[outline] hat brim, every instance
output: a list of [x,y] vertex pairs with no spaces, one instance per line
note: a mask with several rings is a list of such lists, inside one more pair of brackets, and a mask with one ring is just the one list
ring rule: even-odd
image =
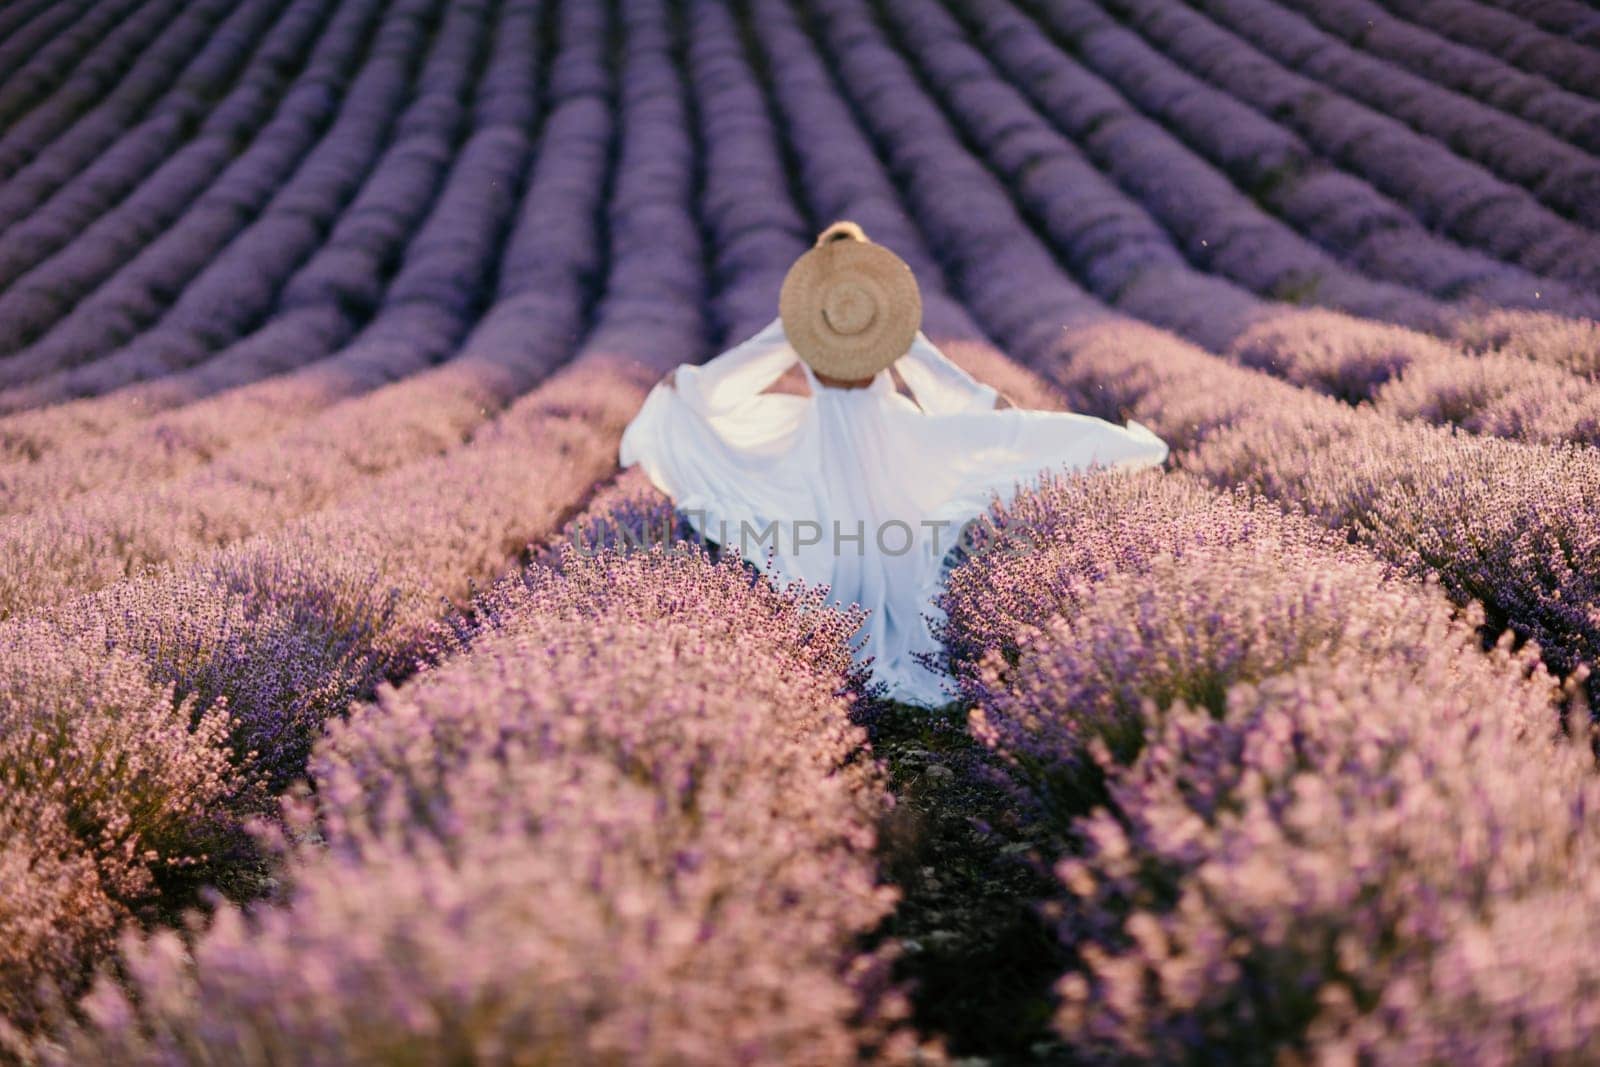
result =
[[[890,250],[880,245],[854,240],[836,240],[812,248],[797,259],[784,278],[779,297],[779,311],[787,338],[801,359],[817,373],[842,380],[868,380],[908,351],[921,324],[922,304],[916,279],[908,265]],[[830,297],[842,291],[845,286],[853,296],[870,302],[870,320],[861,328],[848,333],[835,328],[826,314]]]

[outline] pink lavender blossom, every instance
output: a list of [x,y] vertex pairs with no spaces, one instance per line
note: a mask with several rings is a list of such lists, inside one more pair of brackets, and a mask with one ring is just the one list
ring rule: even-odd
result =
[[794,600],[732,563],[713,565],[697,554],[569,555],[559,571],[536,571],[493,594],[493,621],[464,651],[331,732],[314,763],[322,840],[290,852],[286,900],[241,912],[226,906],[186,952],[173,932],[124,942],[139,1001],[103,982],[48,1060],[106,1056],[128,1063],[157,1062],[179,1052],[261,1063],[261,1048],[292,1047],[329,1064],[404,1050],[427,1059],[518,1055],[652,1061],[816,1062],[854,1059],[863,1045],[898,1060],[910,1047],[894,1029],[905,1007],[883,978],[886,960],[853,944],[892,906],[892,893],[877,883],[871,850],[885,795],[839,692],[852,661],[845,641],[858,621],[809,594]]
[[[0,1016],[13,1028],[31,1025],[40,1011],[40,982],[55,983],[59,994],[73,993],[88,964],[108,947],[117,922],[148,913],[162,880],[182,879],[186,868],[203,868],[237,846],[238,821],[256,801],[247,776],[233,770],[222,744],[231,724],[221,704],[200,713],[192,696],[174,705],[172,690],[152,682],[137,658],[89,642],[62,644],[46,632],[32,631],[6,636],[7,657],[0,667],[0,828],[5,844],[0,861]],[[0,1050],[9,1044],[6,1025],[0,1025]]]

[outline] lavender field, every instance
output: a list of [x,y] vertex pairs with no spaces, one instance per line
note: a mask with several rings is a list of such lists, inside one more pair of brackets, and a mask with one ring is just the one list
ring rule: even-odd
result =
[[[5,0],[0,5],[0,1064],[1068,1063],[1578,1065],[1600,1063],[1600,777],[1593,720],[1600,656],[1600,8],[1577,0]],[[925,333],[954,360],[1022,405],[1140,421],[1173,446],[1165,471],[1052,475],[995,504],[937,602],[951,702],[935,711],[890,704],[851,651],[861,615],[708,551],[640,472],[617,470],[619,436],[659,377],[743,341],[774,317],[783,274],[827,223],[848,217],[911,264],[923,291]]]

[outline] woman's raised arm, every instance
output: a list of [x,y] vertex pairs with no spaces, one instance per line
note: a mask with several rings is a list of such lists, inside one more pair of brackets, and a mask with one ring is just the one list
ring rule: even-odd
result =
[[675,369],[667,381],[692,406],[706,414],[725,412],[760,393],[779,378],[799,358],[784,334],[781,318],[776,318],[756,334],[702,364],[684,364]]
[[979,382],[936,348],[922,331],[918,329],[910,349],[894,365],[920,407],[929,414],[938,414],[990,410],[1000,406],[1001,396],[992,386]]

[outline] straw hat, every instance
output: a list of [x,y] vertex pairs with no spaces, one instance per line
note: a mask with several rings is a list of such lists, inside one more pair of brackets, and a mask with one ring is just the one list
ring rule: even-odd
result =
[[885,246],[870,242],[859,225],[841,220],[821,232],[813,248],[800,256],[787,272],[780,291],[779,310],[786,337],[799,356],[815,371],[831,378],[854,380],[869,379],[908,351],[920,326],[922,307],[918,284],[909,266]]

